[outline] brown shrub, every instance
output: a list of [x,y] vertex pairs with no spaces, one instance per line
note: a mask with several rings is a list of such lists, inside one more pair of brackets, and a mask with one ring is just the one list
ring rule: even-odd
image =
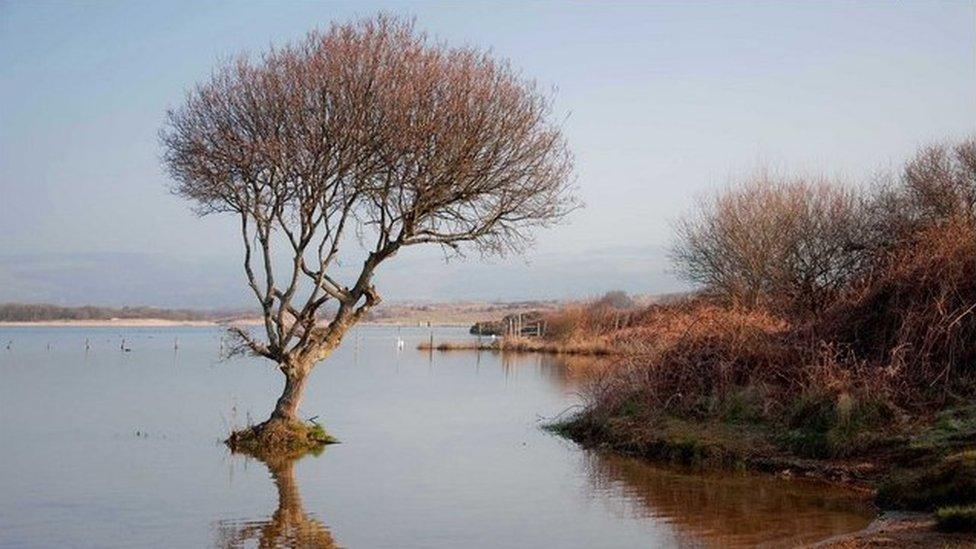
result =
[[432,345],[428,342],[422,342],[417,346],[417,350],[458,351],[465,351],[478,350],[517,353],[535,353],[596,356],[613,354],[615,351],[599,340],[580,341],[575,343],[571,342],[556,342],[546,339],[511,336],[485,341],[443,342]]
[[653,305],[635,316],[633,324],[606,337],[605,341],[613,347],[627,351],[627,357],[606,375],[590,384],[587,393],[591,406],[612,417],[625,408],[635,413],[653,410],[690,412],[704,405],[709,398],[721,396],[742,387],[781,379],[789,374],[794,360],[794,348],[786,343],[788,324],[781,319],[766,312],[719,305],[709,299],[693,298],[666,305]]
[[547,339],[560,342],[570,342],[584,340],[590,340],[611,334],[634,325],[639,322],[644,310],[631,307],[624,308],[615,306],[609,303],[605,296],[599,300],[587,303],[569,305],[544,315]]
[[690,278],[703,283],[709,299],[699,297],[629,312],[623,319],[584,309],[565,311],[559,325],[567,337],[599,336],[603,342],[629,353],[629,357],[588,389],[590,417],[650,416],[657,413],[711,414],[743,397],[765,417],[796,423],[787,416],[803,416],[819,430],[833,424],[841,438],[850,413],[893,419],[895,409],[924,415],[959,400],[976,398],[976,139],[956,145],[925,148],[907,164],[896,184],[859,199],[846,190],[817,183],[758,180],[704,203],[699,215],[679,225],[678,266]]
[[[976,228],[969,220],[957,219],[926,229],[917,235],[915,242],[891,255],[886,268],[840,300],[811,328],[817,338],[848,346],[856,356],[884,370],[885,375],[898,385],[900,391],[918,398],[925,396],[942,400],[954,390],[971,382],[976,374]],[[937,394],[924,395],[926,387],[940,388]]]
[[880,222],[879,229],[888,236],[883,241],[894,239],[909,239],[930,227],[940,225],[951,219],[973,220],[976,216],[976,139],[968,139],[954,146],[940,144],[923,148],[906,164],[896,182],[883,185],[876,195],[881,205],[876,222]]
[[753,403],[766,416],[784,413],[799,397],[815,395],[842,415],[845,399],[878,403],[885,407],[923,412],[940,408],[948,399],[972,396],[976,387],[976,229],[969,221],[961,220],[926,229],[914,244],[891,254],[884,269],[856,286],[822,315],[787,319],[763,309],[737,307],[720,300],[697,297],[665,305],[655,305],[632,313],[622,328],[600,334],[603,342],[628,354],[627,359],[589,387],[590,411],[610,416],[654,411],[684,414],[710,414],[744,391],[752,391]]

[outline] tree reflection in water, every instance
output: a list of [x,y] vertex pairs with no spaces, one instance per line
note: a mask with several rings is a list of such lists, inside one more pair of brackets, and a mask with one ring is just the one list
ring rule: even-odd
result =
[[215,546],[223,548],[253,547],[256,541],[258,548],[333,548],[338,547],[329,530],[323,523],[307,514],[304,509],[298,485],[295,478],[294,465],[303,456],[299,455],[286,455],[282,456],[253,456],[266,465],[278,492],[278,508],[268,519],[249,521],[221,521],[217,526]]
[[863,494],[815,483],[747,473],[697,473],[653,466],[632,458],[596,452],[584,452],[584,466],[597,497],[623,504],[622,513],[666,521],[694,545],[730,547],[735,546],[795,547],[864,528],[875,514]]

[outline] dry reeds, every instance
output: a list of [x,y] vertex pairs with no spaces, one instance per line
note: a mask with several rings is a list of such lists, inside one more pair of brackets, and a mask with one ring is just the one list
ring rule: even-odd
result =
[[556,342],[548,340],[519,337],[506,337],[488,341],[440,342],[433,345],[429,342],[423,342],[418,345],[417,350],[457,351],[464,350],[480,350],[496,352],[528,352],[552,354],[581,355],[592,355],[597,356],[614,354],[613,349],[597,341],[583,342],[575,344]]
[[965,219],[956,219],[923,230],[911,244],[893,253],[885,269],[840,300],[810,327],[815,336],[849,347],[854,354],[878,368],[896,386],[896,390],[917,399],[932,398],[939,402],[976,380],[976,225]]
[[976,395],[976,139],[953,147],[939,146],[924,149],[907,164],[898,182],[859,197],[823,184],[759,182],[717,197],[688,222],[679,226],[678,265],[706,285],[704,296],[618,315],[576,307],[554,315],[550,323],[563,338],[575,340],[588,333],[614,348],[627,350],[629,359],[590,387],[590,412],[608,417],[638,413],[713,414],[745,393],[760,415],[777,416],[804,398],[820,399],[834,415],[843,416],[854,403],[870,401],[888,409],[922,415]]

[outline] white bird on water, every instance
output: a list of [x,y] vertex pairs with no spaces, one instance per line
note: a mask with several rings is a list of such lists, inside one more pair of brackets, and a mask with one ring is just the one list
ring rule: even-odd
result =
[[398,327],[397,333],[397,337],[396,342],[397,350],[403,350],[405,344],[404,340],[400,337],[400,328]]

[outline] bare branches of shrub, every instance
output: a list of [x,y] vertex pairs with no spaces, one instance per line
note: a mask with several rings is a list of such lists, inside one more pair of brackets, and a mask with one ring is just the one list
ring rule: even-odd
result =
[[870,258],[863,244],[865,228],[862,215],[862,201],[852,189],[822,181],[776,179],[762,174],[742,186],[701,200],[693,214],[679,221],[676,226],[676,242],[672,249],[672,258],[679,273],[734,304],[750,307],[760,306],[789,311],[813,311],[821,309],[847,284],[862,274]]
[[705,292],[687,300],[652,306],[633,314],[627,326],[601,336],[606,343],[632,351],[626,362],[593,382],[587,393],[591,417],[637,416],[714,414],[716,408],[747,396],[766,419],[780,420],[791,404],[809,397],[837,414],[847,413],[854,402],[866,403],[892,418],[897,410],[925,413],[976,395],[976,140],[925,148],[906,164],[900,176],[862,194],[827,183],[759,177],[740,187],[703,200],[694,215],[679,222],[674,258],[683,275],[704,285]]
[[877,250],[894,249],[914,239],[930,227],[940,225],[950,220],[960,220],[966,223],[976,223],[976,139],[967,139],[955,145],[941,144],[923,148],[904,167],[901,172],[895,176],[888,175],[882,178],[870,196],[868,218],[871,224],[872,244]]

